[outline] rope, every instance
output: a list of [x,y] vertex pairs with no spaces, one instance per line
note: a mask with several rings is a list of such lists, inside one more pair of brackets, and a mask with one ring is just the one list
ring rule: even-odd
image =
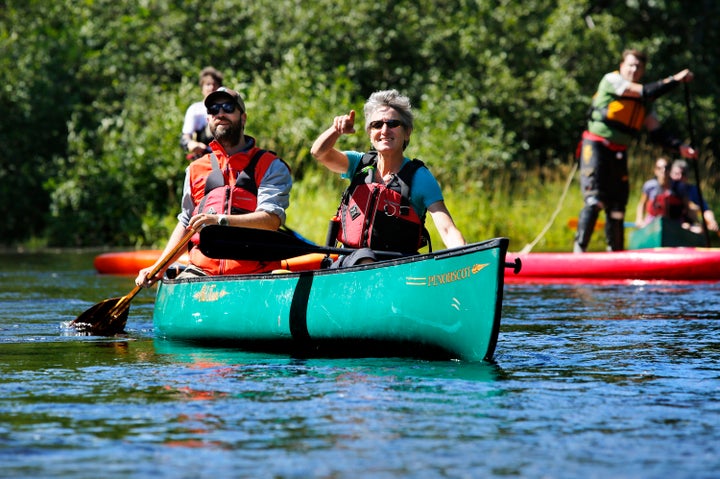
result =
[[538,242],[542,239],[554,222],[562,207],[565,198],[578,167],[578,163],[576,160],[567,179],[565,186],[556,208],[549,221],[537,237],[530,243],[526,245],[518,254],[526,254],[530,252]]

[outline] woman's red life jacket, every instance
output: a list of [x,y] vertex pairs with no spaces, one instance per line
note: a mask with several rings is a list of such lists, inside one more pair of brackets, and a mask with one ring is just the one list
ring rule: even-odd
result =
[[[225,158],[223,170],[214,151],[190,165],[191,191],[193,201],[196,205],[192,215],[201,213],[234,215],[255,212],[257,205],[257,188],[272,162],[277,158],[274,152],[253,148],[246,152],[242,152]],[[190,262],[210,275],[229,274],[245,274],[265,272],[280,268],[280,262],[219,259],[208,258],[196,247],[199,242],[199,233],[192,238],[189,254]]]
[[662,217],[675,220],[679,220],[685,217],[686,213],[685,204],[682,197],[673,189],[666,189],[647,202],[646,207],[646,212],[655,217]]
[[411,186],[415,173],[424,163],[416,159],[406,163],[396,175],[387,183],[377,182],[375,178],[375,172],[377,161],[377,151],[372,151],[365,154],[359,163],[350,184],[344,193],[336,217],[339,224],[337,240],[345,246],[355,248],[367,247],[377,250],[413,253],[426,244],[428,236],[424,227],[425,216],[420,217],[410,203]]

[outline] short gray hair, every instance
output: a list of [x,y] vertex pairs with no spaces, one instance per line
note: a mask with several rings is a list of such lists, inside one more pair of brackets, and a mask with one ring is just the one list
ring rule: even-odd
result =
[[672,166],[672,167],[680,169],[683,175],[687,175],[689,167],[689,166],[686,160],[682,159],[680,159],[673,161]]
[[371,94],[364,106],[365,126],[366,133],[370,128],[370,119],[375,111],[382,107],[390,107],[397,111],[403,124],[406,129],[412,130],[413,126],[413,117],[410,100],[407,96],[402,95],[396,90],[390,90],[377,91]]

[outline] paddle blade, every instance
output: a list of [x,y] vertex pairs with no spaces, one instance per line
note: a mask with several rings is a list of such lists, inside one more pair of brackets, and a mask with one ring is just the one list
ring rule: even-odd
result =
[[217,259],[272,261],[295,257],[311,253],[322,252],[323,248],[306,242],[292,235],[276,231],[248,228],[211,225],[203,228],[200,233],[200,240],[199,247],[202,253],[206,256]]
[[124,297],[118,297],[105,300],[95,305],[81,314],[69,324],[79,332],[90,335],[101,336],[112,336],[123,332],[126,324],[129,310],[129,301],[123,301]]

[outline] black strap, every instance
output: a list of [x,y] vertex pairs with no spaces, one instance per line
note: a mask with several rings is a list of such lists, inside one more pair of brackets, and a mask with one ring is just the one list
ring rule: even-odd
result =
[[[251,159],[249,163],[243,171],[239,172],[236,180],[235,185],[243,188],[257,195],[257,184],[255,180],[255,170],[260,158],[267,150],[258,149]],[[212,170],[208,177],[205,187],[205,197],[214,189],[220,187],[225,186],[225,181],[224,176],[219,166],[218,159],[213,151],[211,154],[211,162]]]
[[239,187],[241,187],[257,196],[257,191],[258,187],[255,178],[256,167],[260,158],[268,151],[266,150],[259,149],[252,157],[247,167],[242,171],[238,173],[235,184]]
[[411,191],[412,182],[418,169],[425,166],[421,160],[413,159],[402,167],[395,177],[400,180],[400,192],[402,197],[401,202],[401,214],[405,215],[409,214]]
[[206,181],[205,190],[204,196],[206,196],[214,189],[225,185],[224,177],[220,169],[218,160],[214,152],[211,152],[210,160],[212,169]]

